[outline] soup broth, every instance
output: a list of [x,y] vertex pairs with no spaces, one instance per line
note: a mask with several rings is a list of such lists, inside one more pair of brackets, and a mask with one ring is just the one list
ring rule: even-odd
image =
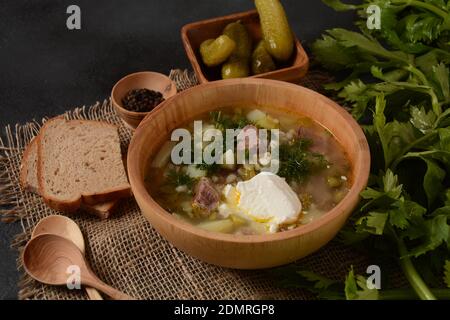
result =
[[[280,232],[298,227],[313,221],[337,205],[347,194],[351,185],[351,167],[344,150],[332,134],[315,121],[297,114],[283,111],[275,111],[267,112],[260,108],[230,108],[219,109],[195,119],[202,121],[203,132],[209,129],[217,129],[224,136],[223,163],[175,164],[171,157],[171,153],[177,142],[172,142],[169,137],[154,159],[149,163],[145,180],[148,191],[159,205],[178,218],[198,227],[209,231],[243,235],[253,235]],[[255,163],[251,163],[249,150],[261,148],[260,144],[255,145],[249,140],[235,138],[232,144],[237,150],[227,150],[225,145],[226,129],[237,129],[257,135],[263,129],[278,130],[278,140],[268,139],[268,150]],[[245,148],[245,163],[236,164],[239,148]],[[278,161],[278,170],[274,173],[268,172],[268,162]],[[194,136],[194,121],[190,121],[182,126]],[[273,142],[278,144],[278,156],[274,160],[275,149]],[[201,149],[206,148],[210,143],[202,142]]]

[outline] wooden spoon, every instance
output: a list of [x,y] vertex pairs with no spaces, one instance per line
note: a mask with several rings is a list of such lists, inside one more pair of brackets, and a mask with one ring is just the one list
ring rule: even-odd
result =
[[82,253],[74,243],[60,236],[52,234],[44,234],[36,236],[29,241],[25,247],[22,258],[25,271],[33,278],[38,281],[50,285],[67,285],[68,275],[67,271],[70,266],[78,266],[80,270],[80,277],[81,285],[87,286],[95,288],[116,300],[134,300],[134,298],[119,291],[101,281],[92,271],[86,262]]
[[[31,238],[35,237],[42,234],[52,234],[60,236],[67,239],[71,241],[76,245],[83,255],[85,255],[85,244],[83,235],[78,225],[71,219],[67,217],[60,215],[52,215],[41,219],[35,227],[32,233]],[[91,300],[103,300],[103,299],[99,292],[95,289],[89,287],[85,287],[86,292]]]

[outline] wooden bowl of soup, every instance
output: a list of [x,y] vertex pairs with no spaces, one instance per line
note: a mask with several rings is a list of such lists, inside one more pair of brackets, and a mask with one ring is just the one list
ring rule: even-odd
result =
[[[128,151],[128,173],[135,198],[145,217],[160,234],[177,248],[196,258],[219,266],[241,269],[256,269],[273,267],[289,263],[311,254],[329,242],[339,231],[358,203],[360,193],[367,184],[370,166],[370,156],[367,141],[357,122],[341,107],[329,99],[304,87],[274,80],[246,78],[212,82],[189,89],[162,104],[144,119],[135,132]],[[215,147],[224,146],[223,151],[208,149],[215,161],[208,160],[205,146],[211,146],[217,140]],[[231,143],[227,144],[227,129],[233,129],[236,135],[230,135]],[[189,137],[194,139],[182,147],[181,142]],[[195,150],[202,150],[201,159],[195,157]],[[198,143],[194,137],[206,138]],[[258,144],[252,140],[256,135]]]

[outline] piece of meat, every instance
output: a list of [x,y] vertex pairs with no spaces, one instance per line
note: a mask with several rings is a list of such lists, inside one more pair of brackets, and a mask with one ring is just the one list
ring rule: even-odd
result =
[[258,130],[255,126],[251,125],[247,125],[242,129],[237,138],[237,150],[243,150],[247,147],[249,151],[252,150],[257,151],[259,141],[258,140]]
[[200,210],[203,215],[209,215],[213,210],[217,209],[219,204],[220,196],[216,189],[214,188],[212,184],[208,178],[202,177],[197,184],[195,188],[193,203],[193,207]]
[[330,135],[324,131],[318,131],[311,128],[305,127],[300,127],[297,131],[297,136],[302,139],[311,140],[312,144],[309,150],[314,153],[325,154],[328,152],[329,145],[330,141]]

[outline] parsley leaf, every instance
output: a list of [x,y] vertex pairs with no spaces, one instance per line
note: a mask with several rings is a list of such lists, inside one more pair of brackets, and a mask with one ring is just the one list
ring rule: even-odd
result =
[[298,274],[302,276],[307,280],[311,282],[316,289],[321,290],[327,289],[336,284],[338,282],[309,271],[297,271]]
[[450,73],[449,68],[443,63],[439,63],[439,64],[432,67],[432,72],[433,76],[432,81],[433,81],[438,93],[440,98],[443,100],[450,101],[450,83],[449,85]]
[[419,238],[423,241],[419,246],[415,247],[410,250],[408,255],[411,256],[417,257],[437,248],[444,242],[448,242],[450,226],[447,223],[447,217],[443,215],[439,215],[430,220],[426,220],[422,223],[423,229],[422,228],[423,235]]
[[347,300],[378,300],[378,289],[369,289],[367,286],[367,282],[364,277],[359,275],[355,276],[352,268],[346,278],[345,283],[345,294]]
[[385,225],[388,218],[388,214],[387,213],[377,212],[369,212],[368,214],[359,219],[356,223],[356,227],[367,232],[372,233],[376,235],[382,235],[384,231]]
[[339,0],[324,0],[323,2],[327,5],[331,7],[337,11],[341,11],[354,10],[360,8],[361,6],[350,4],[346,4],[342,2]]
[[432,111],[431,110],[427,112],[423,107],[419,109],[418,107],[412,107],[411,112],[411,117],[410,121],[414,126],[416,128],[422,132],[424,135],[432,130],[437,119],[437,118],[436,114]]
[[428,204],[431,206],[434,201],[443,188],[442,183],[447,173],[442,169],[440,167],[434,160],[423,159],[427,165],[427,169],[426,173],[424,177],[423,186],[428,199]]
[[402,201],[395,202],[392,206],[396,209],[388,210],[389,216],[389,223],[394,227],[403,230],[407,228],[411,225],[410,220],[415,219],[422,217],[426,213],[426,209],[415,202],[406,200]]
[[322,299],[343,300],[345,299],[344,292],[344,285],[340,282],[326,277],[313,272],[300,269],[294,265],[290,265],[285,267],[280,267],[269,271],[270,275],[275,279],[277,285],[284,288],[290,288],[305,289],[315,294]]

